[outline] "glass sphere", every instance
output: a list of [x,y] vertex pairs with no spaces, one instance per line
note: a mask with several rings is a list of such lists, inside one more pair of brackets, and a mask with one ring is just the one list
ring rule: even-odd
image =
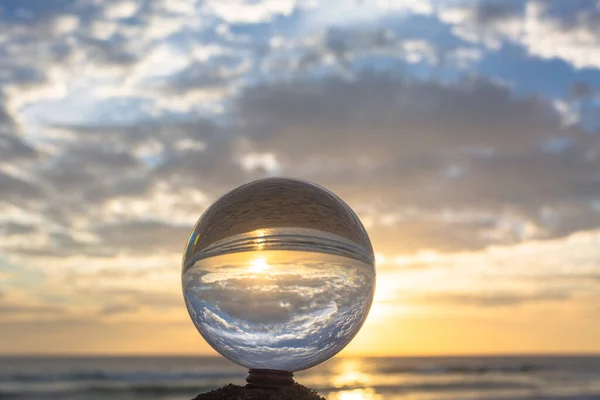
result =
[[182,273],[182,283],[186,306],[194,325],[207,342],[219,353],[233,362],[251,369],[270,369],[288,371],[304,370],[331,358],[349,343],[364,323],[372,303],[375,286],[374,254],[368,235],[355,213],[339,198],[324,188],[308,182],[283,178],[268,178],[243,185],[226,194],[209,207],[196,224],[185,250]]

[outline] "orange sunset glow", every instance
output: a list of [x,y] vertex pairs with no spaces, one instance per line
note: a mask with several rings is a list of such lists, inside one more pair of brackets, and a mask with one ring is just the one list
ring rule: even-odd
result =
[[[333,359],[317,366],[306,353],[300,379],[331,400],[600,399],[600,71],[600,2],[593,0],[113,0],[0,0],[0,398],[81,400],[108,393],[121,400],[148,393],[148,400],[181,400],[244,378],[245,370],[207,344],[218,329],[191,321],[182,290],[182,263],[187,242],[209,240],[192,234],[195,224],[212,203],[241,185],[265,178],[288,177],[313,182],[340,197],[361,220],[374,250],[358,239],[367,256],[345,263],[336,252],[309,260],[295,246],[280,251],[269,248],[271,229],[296,227],[256,223],[235,235],[251,235],[252,247],[243,253],[227,254],[194,277],[201,307],[206,287],[217,292],[213,316],[227,328],[253,309],[256,337],[240,329],[214,342],[232,351],[235,334],[259,348],[271,328],[259,318],[262,311],[282,325],[280,348],[292,353],[300,338],[280,321],[292,314],[299,328],[343,313],[338,331],[322,329],[306,340]],[[341,211],[295,197],[289,211],[274,208],[263,217],[305,209],[301,217],[324,229]],[[209,233],[280,200],[275,191],[238,214],[227,211],[210,223]],[[345,345],[361,325],[371,300],[373,278],[376,288],[368,317],[359,332],[339,354],[316,339],[336,338]],[[244,295],[229,296],[231,286]],[[298,301],[276,298],[282,293]]]

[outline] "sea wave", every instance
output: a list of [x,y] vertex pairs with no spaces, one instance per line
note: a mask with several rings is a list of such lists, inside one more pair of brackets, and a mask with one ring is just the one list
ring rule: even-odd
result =
[[[214,385],[181,384],[158,384],[154,383],[136,384],[129,383],[120,385],[100,385],[96,384],[82,385],[73,385],[53,387],[28,388],[24,387],[0,390],[0,400],[30,399],[43,398],[39,395],[51,395],[51,398],[87,398],[93,396],[120,398],[127,395],[143,398],[150,396],[156,397],[165,396],[193,394],[205,392],[214,389]],[[422,393],[446,393],[462,393],[475,392],[480,393],[498,391],[529,391],[535,389],[534,385],[515,382],[500,382],[489,380],[491,381],[463,382],[453,382],[439,383],[427,382],[416,384],[379,385],[371,388],[383,396]],[[542,396],[539,398],[558,400],[600,400],[600,393],[589,393],[584,395],[572,394],[557,395],[550,397]],[[363,387],[358,386],[330,387],[314,388],[321,393],[331,393],[351,391]],[[510,399],[520,399],[520,396],[511,396]],[[531,397],[522,396],[531,400]]]
[[[151,372],[112,372],[97,370],[99,371],[87,371],[52,373],[29,373],[23,372],[7,374],[0,374],[0,383],[13,382],[28,383],[95,381],[133,382],[148,381],[158,381],[162,382],[169,381],[190,380],[194,379],[201,380],[211,380],[225,378],[239,378],[240,374],[236,372]],[[476,365],[416,366],[409,367],[405,366],[377,366],[377,373],[384,375],[398,374],[431,375],[460,374],[465,375],[478,375],[491,373],[514,374],[520,374],[530,372],[552,371],[553,367],[547,365],[521,364],[519,365],[495,366]]]
[[493,373],[512,374],[518,374],[550,371],[556,368],[549,365],[540,365],[525,363],[527,364],[503,365],[497,365],[493,366],[487,365],[440,365],[408,367],[406,366],[381,366],[377,368],[377,372],[381,374],[403,374],[432,375],[459,374],[464,375],[477,375]]
[[87,371],[81,372],[55,373],[44,373],[40,374],[34,373],[17,373],[0,375],[0,383],[10,382],[29,383],[62,382],[93,381],[137,382],[142,381],[173,381],[193,379],[206,379],[235,378],[239,377],[239,374],[228,372],[203,372],[199,373],[189,372],[176,372],[172,373],[166,372],[155,373],[151,372],[133,372],[129,373],[125,372]]
[[[514,400],[518,399],[587,400],[600,400],[600,358],[563,357],[495,358],[454,358],[345,359],[341,358],[296,375],[298,381],[316,390],[327,398],[342,398],[343,393],[357,393],[367,390],[387,400],[397,400],[411,396],[438,400],[475,399]],[[121,359],[117,358],[93,359],[6,359],[0,360],[0,400],[104,400],[108,398],[112,400],[176,400],[187,399],[231,382],[242,384],[246,371],[220,359],[160,358]]]
[[51,395],[51,398],[64,398],[68,396],[78,395],[81,398],[85,398],[91,395],[103,395],[110,396],[127,394],[139,396],[158,395],[169,395],[195,393],[205,392],[214,389],[214,385],[185,385],[181,384],[173,385],[149,384],[107,385],[92,385],[61,385],[57,387],[16,387],[0,389],[0,399],[30,399]]
[[[379,393],[403,393],[426,392],[443,392],[466,391],[506,390],[523,389],[533,389],[536,387],[529,383],[494,381],[482,381],[442,382],[405,383],[390,385],[379,385],[371,387]],[[337,387],[319,388],[320,391],[331,392],[344,390],[344,391],[362,388],[362,385],[348,385],[341,387]]]

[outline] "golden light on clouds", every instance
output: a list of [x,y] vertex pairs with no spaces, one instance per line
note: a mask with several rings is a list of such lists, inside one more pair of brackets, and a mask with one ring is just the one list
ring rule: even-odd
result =
[[[599,233],[591,232],[562,239],[491,248],[485,251],[427,255],[431,265],[424,263],[424,255],[402,256],[403,267],[382,263],[378,267],[376,296],[366,324],[343,354],[350,355],[398,355],[524,352],[573,352],[600,351],[597,339],[600,329],[594,274]],[[29,283],[29,287],[57,298],[67,294],[81,296],[81,301],[52,306],[30,299],[22,289],[3,289],[3,304],[20,307],[21,314],[2,314],[2,323],[17,328],[33,321],[93,320],[97,330],[110,329],[120,333],[110,341],[99,341],[90,336],[89,343],[98,351],[112,353],[128,350],[118,339],[119,335],[127,336],[124,330],[114,330],[116,322],[125,328],[134,322],[145,324],[176,324],[171,333],[182,341],[163,341],[161,334],[154,334],[153,352],[182,354],[190,351],[201,354],[214,354],[193,329],[185,312],[180,292],[180,273],[171,265],[177,265],[180,259],[178,253],[161,255],[120,255],[107,264],[105,258],[76,257],[44,260],[45,270],[51,272],[45,281]],[[257,276],[272,272],[271,262],[262,254],[253,259],[247,271]],[[16,335],[0,344],[0,351],[11,352],[24,346],[30,335]],[[57,349],[70,353],[68,334],[64,340],[56,336]],[[5,282],[12,282],[18,273],[5,271],[2,275]],[[129,347],[132,353],[144,352],[143,348],[137,345]],[[389,254],[387,260],[398,259],[395,255]],[[271,256],[284,257],[278,253]]]
[[[600,352],[600,123],[598,119],[600,83],[600,34],[593,27],[598,8],[578,2],[490,2],[370,1],[325,2],[261,1],[224,7],[221,0],[207,0],[206,7],[187,2],[162,2],[156,7],[115,6],[112,1],[92,2],[84,10],[68,2],[58,8],[47,2],[10,2],[0,15],[0,225],[0,354],[25,352],[214,354],[189,323],[181,292],[181,253],[195,221],[222,193],[251,180],[277,175],[295,177],[319,183],[347,202],[366,225],[377,255],[377,291],[367,322],[343,354],[368,355]],[[258,254],[243,272],[265,280],[277,274],[277,254]],[[339,397],[369,399],[367,391],[347,390]],[[253,241],[257,250],[264,250],[266,230]],[[510,49],[511,69],[499,62]]]

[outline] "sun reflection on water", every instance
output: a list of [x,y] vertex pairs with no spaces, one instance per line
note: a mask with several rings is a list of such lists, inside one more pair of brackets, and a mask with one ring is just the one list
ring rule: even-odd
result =
[[366,389],[357,389],[345,391],[342,391],[335,393],[330,394],[329,399],[332,400],[380,400],[383,398],[375,393],[374,389],[368,388]]
[[336,369],[336,373],[332,379],[333,386],[339,388],[348,387],[365,386],[369,385],[370,376],[362,371],[360,363],[358,360],[345,360],[339,364]]
[[343,360],[337,367],[334,375],[332,379],[333,386],[337,388],[348,388],[348,390],[342,390],[331,394],[327,397],[332,400],[375,400],[381,399],[381,396],[377,395],[374,389],[368,387],[371,383],[372,379],[371,375],[365,372],[362,368],[360,360]]

